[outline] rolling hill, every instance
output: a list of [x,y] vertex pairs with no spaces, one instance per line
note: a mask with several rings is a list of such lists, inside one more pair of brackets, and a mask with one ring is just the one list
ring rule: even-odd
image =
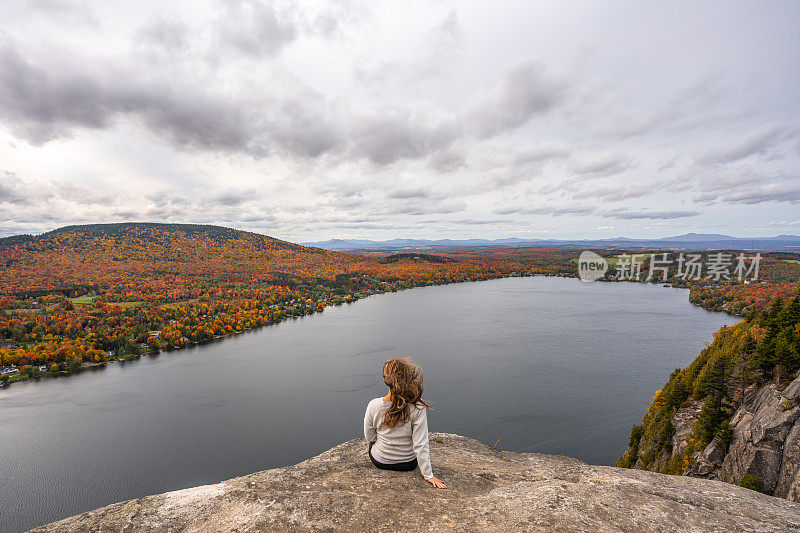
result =
[[[145,223],[73,225],[35,236],[16,236],[0,240],[0,364],[22,369],[19,376],[32,376],[42,368],[49,372],[59,372],[152,350],[177,349],[189,344],[270,324],[295,316],[324,311],[326,306],[351,302],[374,293],[400,290],[416,286],[479,280],[514,275],[576,276],[577,249],[468,246],[437,249],[435,254],[418,252],[351,254],[295,244],[264,235],[219,226]],[[690,301],[710,309],[744,313],[767,306],[773,297],[794,293],[800,265],[784,258],[765,257],[759,273],[769,283],[745,284],[732,281],[720,284],[703,282],[691,284]],[[689,287],[685,280],[674,278],[669,283]],[[619,252],[609,250],[605,255],[610,258]],[[614,281],[613,267],[607,281]]]
[[143,223],[123,223],[64,227],[41,235],[9,237],[0,241],[0,364],[21,369],[14,379],[36,375],[39,371],[60,372],[152,350],[171,349],[273,323],[295,316],[323,311],[326,306],[351,302],[367,295],[416,286],[493,278],[515,274],[566,274],[574,271],[574,252],[558,250],[463,251],[446,255],[402,254],[385,257],[354,255],[298,245],[260,234],[216,226]]

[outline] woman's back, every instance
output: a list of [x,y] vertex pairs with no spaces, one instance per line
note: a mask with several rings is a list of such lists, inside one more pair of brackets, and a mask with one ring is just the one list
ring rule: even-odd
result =
[[422,399],[423,389],[421,367],[411,359],[393,358],[386,361],[382,370],[383,380],[389,391],[385,397],[372,399],[367,407],[364,419],[364,435],[369,444],[368,454],[374,466],[382,470],[411,471],[418,467],[424,478],[437,488],[446,488],[445,484],[433,475],[430,460],[427,417],[426,410],[430,405]]
[[369,402],[365,415],[364,427],[366,437],[371,441],[375,442],[371,449],[372,456],[379,462],[396,463],[418,459],[421,472],[426,479],[433,476],[429,458],[428,431],[426,410],[425,406],[420,407],[414,404],[409,404],[409,419],[405,422],[399,422],[392,428],[383,423],[383,418],[391,403],[379,398],[375,398]]

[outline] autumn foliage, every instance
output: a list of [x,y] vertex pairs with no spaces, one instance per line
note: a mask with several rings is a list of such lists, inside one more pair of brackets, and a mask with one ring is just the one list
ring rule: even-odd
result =
[[401,255],[391,258],[362,256],[304,247],[262,235],[212,226],[149,224],[114,224],[68,227],[36,237],[0,239],[0,346],[0,364],[57,366],[60,370],[152,349],[179,349],[187,344],[270,324],[291,316],[323,311],[325,306],[353,301],[366,295],[421,285],[487,279],[513,274],[569,274],[574,252],[545,249],[510,250],[506,253],[481,250],[464,250],[442,259],[442,255]]
[[[692,452],[703,450],[713,439],[726,450],[732,436],[730,418],[747,391],[771,381],[783,386],[795,378],[800,368],[800,292],[788,299],[776,298],[764,309],[750,314],[747,319],[731,327],[723,327],[714,334],[714,339],[687,368],[675,370],[662,390],[657,391],[641,423],[632,428],[628,450],[618,459],[617,466],[652,470],[679,475],[687,469]],[[672,421],[679,408],[702,404],[688,439],[688,446],[681,455],[672,449],[672,438],[675,433]]]
[[[214,226],[137,223],[70,226],[37,236],[17,236],[0,240],[0,364],[62,370],[147,351],[180,349],[186,345],[267,325],[290,317],[323,311],[326,306],[351,302],[368,295],[418,286],[479,280],[516,275],[542,275],[575,276],[579,250],[543,248],[479,248],[412,253],[356,255],[301,246],[259,234]],[[691,301],[708,308],[743,314],[766,307],[774,296],[790,296],[800,276],[800,265],[776,258],[764,258],[759,283],[695,283],[691,288]],[[680,279],[670,282],[682,287]]]

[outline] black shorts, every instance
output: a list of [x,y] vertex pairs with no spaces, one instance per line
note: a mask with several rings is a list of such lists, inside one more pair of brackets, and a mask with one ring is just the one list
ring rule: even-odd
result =
[[411,471],[417,468],[418,464],[417,459],[415,458],[408,462],[394,463],[382,463],[375,460],[371,453],[371,449],[374,443],[375,442],[370,442],[368,452],[369,457],[373,465],[378,468],[383,470],[402,471]]

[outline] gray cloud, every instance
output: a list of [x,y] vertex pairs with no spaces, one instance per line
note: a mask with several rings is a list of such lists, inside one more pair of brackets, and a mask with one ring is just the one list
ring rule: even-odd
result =
[[500,215],[517,214],[540,215],[551,215],[555,216],[568,215],[587,215],[591,214],[595,211],[594,207],[582,205],[558,205],[546,204],[542,205],[519,207],[509,206],[496,208],[493,212]]
[[451,9],[443,20],[430,31],[429,38],[430,47],[434,52],[439,60],[451,61],[460,54],[463,46],[463,32],[456,9]]
[[[797,98],[800,86],[792,25],[800,8],[786,3],[757,13],[713,0],[714,8],[611,5],[589,11],[591,24],[571,17],[570,8],[500,2],[489,22],[483,9],[471,3],[442,2],[385,4],[354,0],[326,4],[260,0],[167,3],[143,0],[134,9],[114,0],[101,4],[78,0],[0,1],[0,162],[0,196],[6,228],[47,229],[50,224],[114,220],[213,221],[244,228],[269,228],[285,238],[316,239],[340,223],[350,232],[373,227],[377,238],[408,230],[427,234],[477,230],[501,238],[504,231],[578,237],[616,218],[615,231],[633,237],[670,227],[748,234],[774,220],[793,220],[799,197],[796,175],[800,162]],[[721,45],[712,49],[704,45],[710,37]],[[687,17],[699,22],[687,28]]]
[[564,189],[569,190],[572,197],[578,199],[583,199],[594,198],[606,201],[618,201],[638,198],[655,193],[658,189],[655,185],[638,182],[632,182],[616,184],[612,183],[599,184],[595,183],[589,183],[587,184],[574,181],[562,186]]
[[387,198],[398,199],[426,198],[431,195],[430,191],[421,187],[416,188],[412,188],[396,189],[388,193]]
[[516,223],[517,222],[505,219],[465,219],[456,219],[449,221],[460,225],[474,226],[493,225],[504,225]]
[[70,136],[74,127],[99,129],[108,127],[118,119],[130,117],[182,149],[220,150],[245,153],[258,157],[280,152],[299,157],[317,157],[339,145],[342,133],[325,118],[324,100],[310,92],[283,100],[266,102],[261,105],[256,101],[237,101],[167,80],[148,85],[112,68],[106,69],[102,77],[79,68],[46,69],[34,65],[9,46],[0,49],[0,115],[19,136],[34,144],[43,144],[59,137]]
[[222,45],[231,47],[237,51],[253,57],[268,56],[273,56],[298,36],[297,22],[291,18],[291,13],[278,12],[274,4],[255,0],[223,0],[219,2],[222,8],[219,19],[219,37]]
[[544,144],[538,146],[526,147],[515,154],[512,159],[513,165],[526,165],[532,163],[540,163],[561,160],[569,157],[571,152],[562,146]]
[[608,218],[625,219],[658,219],[667,220],[692,217],[702,214],[698,211],[657,211],[635,210],[624,208],[620,208],[597,212],[600,216]]
[[564,101],[567,95],[567,87],[565,83],[552,77],[544,66],[532,59],[525,59],[516,62],[507,72],[500,83],[475,99],[466,113],[466,119],[471,127],[475,129],[479,137],[488,138],[514,129],[523,125],[535,115],[548,112]]
[[300,157],[316,158],[337,148],[344,142],[343,133],[330,117],[324,99],[319,95],[308,92],[302,96],[284,101],[281,106],[272,111],[267,122],[261,125],[262,131],[261,135],[266,139],[265,144],[271,144],[288,154]]
[[447,214],[460,212],[466,210],[466,203],[459,200],[447,200],[437,201],[428,199],[422,202],[419,198],[407,201],[401,201],[393,205],[386,206],[379,210],[379,213],[386,215],[424,215]]
[[[265,195],[260,191],[252,188],[224,187],[209,187],[204,190],[194,190],[187,195],[187,191],[176,189],[165,189],[152,192],[144,196],[143,210],[137,211],[135,217],[146,217],[155,216],[165,220],[180,217],[192,220],[199,216],[222,220],[228,220],[240,222],[253,222],[257,220],[270,221],[274,220],[274,215],[271,209],[265,209],[261,201]],[[126,212],[123,206],[121,211]]]
[[0,48],[0,117],[11,124],[18,135],[34,143],[42,143],[50,140],[63,133],[71,126],[102,127],[108,125],[108,114],[107,103],[103,102],[102,89],[92,80],[80,75],[67,76],[56,84],[44,70],[34,67],[14,49],[9,46]]
[[178,92],[173,86],[148,87],[113,69],[106,71],[105,79],[96,78],[76,65],[64,65],[60,72],[35,66],[9,45],[0,49],[0,118],[7,122],[18,135],[34,144],[41,144],[62,136],[69,136],[73,127],[106,128],[121,114],[134,114],[150,128],[165,135],[182,146],[212,148],[245,149],[251,137],[242,110],[222,101],[199,94]]
[[107,189],[87,186],[68,180],[53,181],[44,183],[27,180],[12,172],[6,171],[0,173],[0,203],[7,203],[30,207],[36,206],[46,207],[48,203],[55,201],[65,202],[79,207],[100,205],[109,206],[115,201],[116,194],[108,191]]
[[638,181],[613,181],[607,180],[603,181],[572,178],[558,182],[549,183],[538,188],[536,192],[540,194],[551,194],[555,193],[577,199],[594,199],[611,202],[634,199],[660,192],[662,183],[646,183]]
[[105,190],[88,187],[69,181],[54,182],[51,187],[36,187],[35,196],[40,199],[48,199],[52,197],[56,197],[69,202],[80,205],[109,205],[113,200],[115,195]]
[[77,0],[72,1],[68,0],[27,0],[26,7],[31,8],[31,11],[48,18],[56,18],[60,21],[68,21],[74,23],[91,26],[98,26],[98,21],[91,9],[85,1]]
[[767,174],[756,171],[747,166],[738,165],[734,167],[719,169],[700,169],[697,174],[693,173],[682,180],[678,181],[669,189],[675,191],[692,191],[691,200],[699,204],[708,205],[721,204],[754,205],[765,203],[786,204],[795,204],[800,202],[800,184],[793,173],[773,173]]
[[570,151],[560,145],[542,144],[515,150],[510,156],[501,157],[501,163],[488,169],[487,176],[491,179],[487,182],[494,187],[506,187],[530,181],[541,175],[546,165],[556,163],[566,159],[570,156]]
[[795,227],[800,226],[800,219],[797,220],[771,221],[764,226],[769,227]]
[[204,202],[213,205],[219,205],[228,207],[240,205],[247,202],[257,200],[261,195],[258,191],[251,189],[223,189],[205,197]]
[[[79,186],[65,182],[50,184],[35,183],[24,179],[16,173],[9,171],[2,171],[0,175],[0,204],[9,204],[26,208],[51,199],[59,194],[69,195],[71,185],[73,190],[77,190]],[[94,198],[98,196],[85,188],[86,198],[79,194],[74,195],[74,198],[68,198],[79,202],[83,201],[90,202],[89,198]]]
[[162,19],[158,19],[140,29],[137,36],[140,43],[147,45],[157,45],[169,51],[183,51],[188,47],[189,29],[180,21],[176,19],[168,20]]
[[7,171],[3,171],[3,178],[0,182],[0,203],[5,203],[10,204],[21,203],[24,199],[17,190],[17,186],[19,179],[15,173]]
[[360,208],[369,204],[371,200],[360,195],[350,195],[352,196],[339,197],[335,198],[331,203],[334,207],[341,209],[349,209]]
[[432,153],[428,161],[428,166],[433,169],[439,172],[446,173],[454,172],[467,166],[466,158],[464,156],[460,151],[449,148]]
[[273,214],[267,213],[261,213],[257,212],[255,213],[246,214],[238,216],[238,220],[244,223],[249,223],[258,222],[263,223],[276,221],[277,219]]
[[354,129],[355,142],[351,152],[355,157],[364,156],[374,163],[381,165],[386,165],[402,159],[417,159],[447,147],[457,138],[458,133],[451,121],[444,117],[437,119],[425,110],[412,108],[390,112],[384,110],[358,121]]
[[694,82],[681,86],[644,108],[631,108],[627,100],[631,95],[616,95],[615,104],[620,105],[618,109],[603,109],[603,118],[596,134],[602,139],[615,138],[627,140],[665,132],[684,135],[692,131],[706,129],[716,124],[741,116],[741,111],[736,111],[722,105],[730,95],[730,87],[725,86],[717,76],[706,76]]
[[574,172],[580,175],[588,175],[607,176],[620,173],[630,168],[634,165],[633,161],[626,155],[622,154],[610,154],[608,155],[586,159],[573,163],[571,167]]
[[[11,233],[40,232],[64,225],[81,223],[137,220],[142,221],[196,221],[198,212],[214,211],[218,206],[198,199],[191,201],[180,195],[170,196],[168,191],[135,198],[136,208],[129,207],[134,202],[130,195],[116,191],[110,192],[105,187],[92,187],[66,180],[48,183],[29,181],[7,171],[0,174],[0,203],[23,209],[7,219],[7,226],[16,228]],[[4,214],[11,212],[7,209],[0,217]]]
[[795,182],[785,182],[762,184],[750,187],[727,189],[719,189],[701,192],[693,195],[693,201],[705,204],[722,203],[751,205],[769,202],[778,202],[794,204],[800,203],[800,186]]
[[[468,109],[459,115],[446,114],[431,106],[379,106],[369,113],[347,113],[339,116],[324,98],[307,89],[286,97],[263,101],[238,99],[171,79],[140,80],[124,69],[108,65],[97,73],[75,64],[46,68],[30,61],[8,44],[0,50],[0,115],[21,138],[40,145],[57,138],[70,136],[75,127],[98,129],[106,128],[128,116],[181,149],[219,150],[244,153],[257,157],[264,157],[277,152],[291,156],[315,158],[340,148],[347,138],[350,145],[344,154],[354,159],[365,158],[376,165],[388,165],[403,159],[419,159],[434,155],[430,163],[435,167],[455,169],[463,165],[463,158],[449,149],[453,143],[474,133],[487,137],[522,126],[533,114],[551,109],[562,97],[563,85],[549,79],[541,66],[529,61],[518,62],[497,86],[474,101]],[[157,30],[166,41],[177,39],[166,26],[157,26]]]
[[[358,120],[355,130],[355,149],[357,153],[362,153],[373,163],[384,165],[403,159],[414,159],[437,153],[442,154],[457,140],[475,135],[485,139],[513,130],[523,125],[534,115],[549,111],[566,98],[566,84],[548,74],[544,67],[531,59],[518,61],[508,69],[498,84],[473,98],[471,104],[464,110],[455,115],[444,114],[423,106],[389,111],[381,108],[380,113]],[[461,164],[458,157],[454,163]],[[434,159],[433,164],[442,161]]]
[[370,86],[384,86],[390,84],[406,86],[439,75],[448,70],[460,59],[463,50],[462,39],[462,30],[458,17],[457,11],[453,9],[438,23],[429,30],[420,45],[414,61],[406,62],[394,60],[388,61],[382,61],[377,65],[364,65],[360,63],[356,64],[353,69],[354,77],[360,82]]
[[776,123],[764,125],[732,144],[710,150],[700,161],[703,163],[729,163],[754,155],[759,154],[763,155],[772,147],[775,141],[779,139],[784,129]]

